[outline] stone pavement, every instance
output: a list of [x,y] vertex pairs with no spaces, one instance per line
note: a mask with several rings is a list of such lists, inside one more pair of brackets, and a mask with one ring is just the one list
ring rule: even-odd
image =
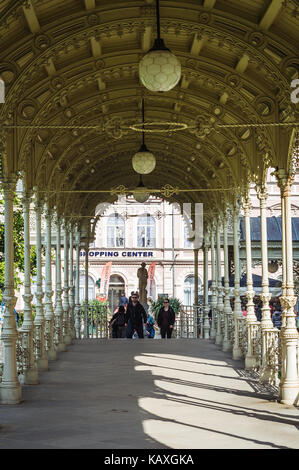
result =
[[169,340],[116,340],[76,340],[65,353],[60,353],[59,360],[50,362],[50,371],[40,373],[40,385],[23,386],[23,402],[17,406],[0,405],[0,449],[201,449],[299,449],[299,409],[276,403],[275,390],[261,385],[253,375],[245,373],[242,362],[232,360],[230,353],[223,353],[218,346],[208,340],[173,339]]

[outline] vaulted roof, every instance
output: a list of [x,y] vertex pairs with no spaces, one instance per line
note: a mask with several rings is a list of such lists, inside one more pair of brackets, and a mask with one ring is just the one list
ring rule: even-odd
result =
[[163,93],[151,93],[143,87],[138,76],[138,62],[152,45],[156,32],[155,1],[146,0],[2,0],[0,8],[0,76],[6,84],[6,100],[0,107],[0,124],[25,126],[2,131],[3,153],[6,173],[23,171],[28,189],[35,187],[42,191],[51,191],[50,203],[56,206],[61,214],[92,215],[98,202],[115,200],[116,196],[110,194],[110,189],[121,184],[132,189],[139,183],[131,164],[132,155],[140,148],[141,134],[127,128],[130,124],[141,123],[141,101],[144,96],[146,121],[174,121],[188,124],[188,129],[164,134],[154,133],[146,134],[146,144],[157,157],[156,170],[143,178],[146,187],[158,189],[167,183],[181,190],[169,200],[205,202],[206,211],[217,211],[232,195],[235,187],[238,192],[251,180],[260,180],[268,166],[288,169],[290,156],[289,147],[293,126],[227,127],[233,125],[295,122],[299,120],[298,106],[290,101],[291,81],[298,77],[299,5],[296,0],[160,0],[161,34],[166,44],[179,59],[182,66],[182,79],[173,90]]

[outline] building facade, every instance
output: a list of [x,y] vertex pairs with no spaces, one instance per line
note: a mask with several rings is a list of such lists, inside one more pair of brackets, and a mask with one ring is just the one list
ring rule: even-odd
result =
[[[127,296],[133,291],[138,290],[138,284],[137,271],[143,261],[148,271],[150,266],[154,267],[154,275],[152,284],[148,282],[147,295],[155,300],[160,293],[179,298],[184,305],[194,305],[194,253],[193,244],[188,238],[188,225],[177,205],[168,203],[159,198],[152,197],[144,204],[137,203],[134,199],[129,197],[125,198],[120,197],[117,203],[109,206],[101,215],[94,230],[94,239],[89,248],[89,298],[94,298],[101,293],[102,286],[98,287],[96,283],[101,277],[102,271],[106,263],[111,262],[111,268],[109,290],[108,296],[111,307],[117,306],[121,292],[125,292]],[[80,298],[84,300],[85,292],[85,281],[84,264],[85,252],[83,248],[80,252],[80,274],[81,278],[80,287]],[[203,277],[199,276],[199,294],[201,294]],[[202,265],[202,256],[198,263]]]

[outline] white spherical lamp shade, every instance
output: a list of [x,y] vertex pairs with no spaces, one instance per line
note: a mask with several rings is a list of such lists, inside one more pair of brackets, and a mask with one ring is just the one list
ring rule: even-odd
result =
[[132,164],[134,171],[138,173],[139,174],[148,174],[152,172],[155,168],[156,164],[156,159],[154,155],[148,150],[144,144],[143,144],[140,149],[132,158]]
[[133,192],[133,196],[136,201],[140,203],[143,203],[147,201],[150,195],[150,194],[145,192],[141,192],[137,190],[138,191]]
[[166,49],[152,49],[143,57],[139,64],[139,76],[142,83],[145,87],[151,91],[158,92],[165,92],[170,90],[176,86],[180,79],[181,75],[181,65],[176,56]]

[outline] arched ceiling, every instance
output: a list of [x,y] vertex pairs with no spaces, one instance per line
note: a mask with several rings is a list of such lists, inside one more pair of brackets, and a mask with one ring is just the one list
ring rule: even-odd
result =
[[[141,100],[145,99],[145,116],[147,121],[175,121],[185,123],[192,128],[166,134],[151,133],[145,135],[147,147],[157,156],[156,170],[143,178],[147,187],[157,189],[169,184],[181,190],[169,200],[203,202],[207,211],[218,209],[233,196],[233,191],[218,191],[236,187],[239,192],[249,180],[259,180],[267,166],[286,168],[292,127],[216,128],[217,125],[289,122],[299,121],[298,106],[290,101],[291,79],[298,78],[299,4],[296,0],[160,0],[161,36],[182,64],[182,78],[174,89],[165,93],[152,93],[143,87],[138,78],[138,62],[152,45],[156,35],[155,1],[149,0],[2,0],[0,7],[0,76],[6,84],[6,100],[0,107],[0,124],[30,126],[5,130],[2,134],[6,173],[24,171],[28,189],[35,187],[42,191],[51,191],[50,203],[62,214],[91,215],[100,201],[115,201],[116,196],[110,194],[110,189],[121,184],[128,188],[135,188],[140,178],[132,169],[131,158],[141,145],[141,134],[122,127],[141,121]],[[36,128],[35,126],[71,126],[67,128]],[[85,126],[100,126],[94,130]]]

